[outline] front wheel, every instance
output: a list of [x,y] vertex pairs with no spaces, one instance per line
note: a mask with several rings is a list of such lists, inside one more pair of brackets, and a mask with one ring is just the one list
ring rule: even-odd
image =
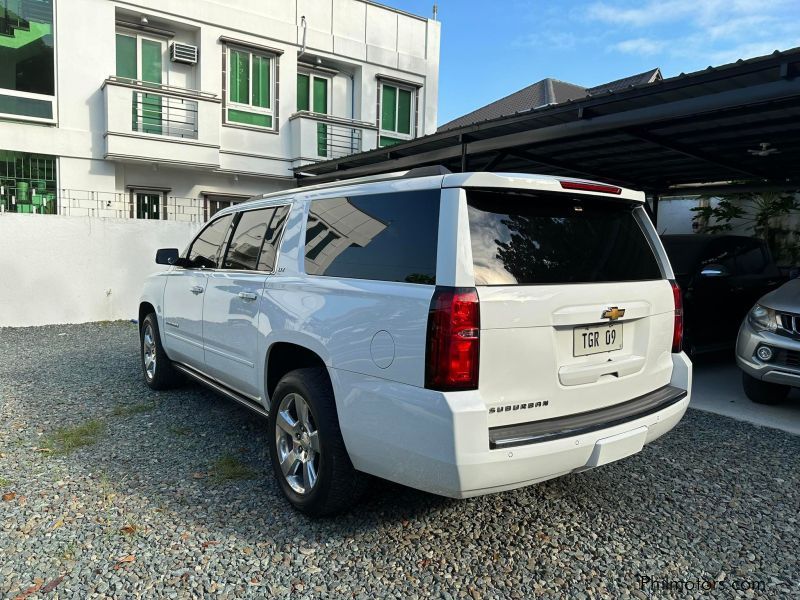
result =
[[311,516],[324,516],[344,511],[356,503],[366,488],[366,476],[355,470],[344,445],[338,421],[333,392],[327,373],[321,368],[304,368],[292,371],[283,377],[276,387],[268,421],[269,431],[270,455],[274,474],[284,495],[296,509]]
[[145,382],[151,389],[158,390],[168,389],[177,385],[181,380],[181,376],[173,367],[162,346],[159,331],[157,318],[155,313],[150,313],[143,319],[140,330],[141,363]]
[[755,378],[743,372],[742,375],[742,382],[745,393],[750,400],[756,403],[765,404],[777,404],[783,401],[787,397],[790,388],[788,386],[766,382]]

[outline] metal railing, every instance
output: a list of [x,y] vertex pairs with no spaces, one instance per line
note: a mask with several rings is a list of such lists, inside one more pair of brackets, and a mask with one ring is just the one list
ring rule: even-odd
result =
[[198,102],[187,98],[163,95],[155,93],[134,91],[132,100],[134,117],[133,130],[138,132],[190,139],[198,139]]
[[324,153],[324,157],[330,159],[340,158],[361,152],[363,135],[362,128],[346,126],[335,124],[320,123],[317,125],[318,145],[320,154]]
[[85,216],[115,218],[133,218],[190,222],[204,222],[204,200],[200,198],[188,198],[173,196],[159,196],[157,210],[153,212],[143,212],[137,201],[136,194],[82,190],[62,189],[59,195],[59,214],[71,216]]

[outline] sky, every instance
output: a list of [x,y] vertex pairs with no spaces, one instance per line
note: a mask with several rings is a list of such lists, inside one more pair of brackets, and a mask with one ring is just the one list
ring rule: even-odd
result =
[[[657,67],[668,77],[755,56],[800,46],[800,0],[439,0],[439,19],[442,25],[438,123],[442,124],[542,79],[550,77],[589,87]],[[380,0],[385,4],[422,16],[431,17],[434,0]]]

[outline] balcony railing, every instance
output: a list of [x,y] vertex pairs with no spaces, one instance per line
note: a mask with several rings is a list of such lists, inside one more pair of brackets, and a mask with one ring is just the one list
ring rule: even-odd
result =
[[[103,84],[105,102],[107,129],[105,137],[106,148],[105,157],[111,159],[125,160],[134,159],[215,168],[219,167],[220,127],[221,122],[220,107],[221,101],[215,94],[110,76]],[[175,149],[174,141],[181,144],[180,152]]]
[[292,131],[292,157],[297,166],[314,162],[339,158],[375,148],[377,144],[377,128],[374,124],[344,118],[303,111],[290,116]]
[[198,101],[185,98],[159,95],[148,92],[141,92],[133,91],[132,96],[134,121],[133,130],[139,132],[188,139],[198,139]]

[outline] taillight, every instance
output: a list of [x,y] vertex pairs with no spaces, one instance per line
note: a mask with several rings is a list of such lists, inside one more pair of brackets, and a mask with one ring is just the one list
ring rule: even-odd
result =
[[428,319],[426,357],[425,388],[443,391],[478,389],[480,327],[479,302],[477,291],[473,288],[459,288],[437,287],[432,298]]
[[607,193],[609,194],[620,195],[622,190],[619,187],[603,184],[588,182],[570,181],[558,180],[563,189],[585,191]]
[[674,281],[670,281],[673,293],[675,310],[674,315],[674,323],[672,347],[672,353],[680,353],[682,349],[683,333],[683,306],[681,290],[678,284]]

